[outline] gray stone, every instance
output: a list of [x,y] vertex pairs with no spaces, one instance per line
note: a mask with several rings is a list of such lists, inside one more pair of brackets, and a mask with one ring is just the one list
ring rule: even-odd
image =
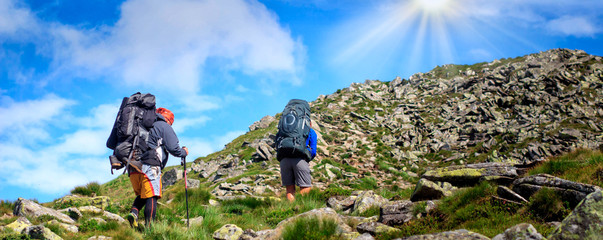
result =
[[402,238],[402,240],[489,240],[491,239],[478,233],[476,233],[463,229],[451,231],[432,234],[418,235],[413,236],[405,238]]
[[603,234],[603,194],[601,190],[597,190],[597,191],[588,195],[573,211],[573,212],[562,221],[560,226],[554,230],[548,238],[550,240],[565,239],[563,240],[584,239],[600,239]]
[[453,191],[457,189],[457,188],[446,182],[433,182],[423,178],[417,183],[415,190],[414,190],[410,200],[412,201],[431,200],[438,199],[452,195]]
[[388,202],[388,200],[379,195],[374,193],[371,189],[367,191],[362,191],[357,195],[352,212],[357,213],[362,213],[368,210],[369,208],[374,207],[380,207]]
[[385,234],[392,233],[400,231],[399,229],[392,227],[389,226],[379,222],[365,222],[367,223],[362,223],[357,226],[356,228],[358,232],[362,234],[367,233],[372,234],[370,235]]
[[23,198],[19,198],[15,203],[14,212],[12,213],[16,216],[23,216],[36,218],[45,215],[51,216],[63,222],[72,224],[76,222],[68,216],[56,210],[44,207],[32,201]]
[[513,201],[523,203],[527,203],[528,201],[520,195],[516,193],[507,187],[499,185],[497,189],[497,193],[499,197]]
[[560,194],[563,201],[567,201],[570,205],[573,208],[589,194],[601,189],[600,187],[592,185],[574,182],[556,177],[546,174],[539,174],[517,179],[513,183],[513,191],[527,199],[543,187],[547,187],[556,191]]
[[163,187],[165,187],[173,185],[179,180],[183,178],[183,175],[184,171],[180,169],[174,168],[171,169],[167,171],[162,174],[162,183]]
[[241,235],[243,234],[243,230],[239,227],[233,224],[226,224],[219,229],[214,232],[212,236],[215,240],[238,240]]
[[275,119],[273,116],[267,115],[268,116],[264,116],[260,121],[255,122],[250,126],[249,127],[249,131],[253,131],[259,129],[267,128]]
[[378,221],[382,223],[390,226],[401,225],[413,219],[414,218],[413,213],[414,203],[405,199],[404,201],[400,201],[392,202],[382,206],[380,215]]
[[34,239],[57,240],[62,240],[62,238],[53,232],[49,229],[41,225],[34,225],[36,226],[31,226],[24,229],[22,233]]
[[546,240],[531,224],[525,223],[521,223],[505,230],[505,232],[497,235],[491,240],[514,240],[518,239],[529,240]]

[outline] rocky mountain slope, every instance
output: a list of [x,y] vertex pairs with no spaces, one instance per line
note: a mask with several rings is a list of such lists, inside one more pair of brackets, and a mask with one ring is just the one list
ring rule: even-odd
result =
[[[444,65],[426,73],[418,73],[407,79],[398,78],[390,82],[368,80],[363,83],[357,83],[329,95],[321,95],[311,105],[313,112],[313,127],[319,135],[319,151],[315,177],[318,181],[317,186],[324,189],[329,185],[350,186],[357,180],[371,178],[379,184],[406,188],[430,167],[440,167],[449,165],[488,162],[508,163],[522,167],[528,167],[549,157],[580,148],[596,149],[603,145],[603,98],[603,58],[580,51],[558,49],[527,56],[471,65]],[[239,174],[235,167],[260,161],[271,160],[267,166],[278,176],[278,168],[274,163],[275,152],[272,146],[278,115],[266,117],[250,126],[250,132],[227,145],[225,150],[203,159],[201,166],[194,165],[205,176],[216,182]],[[217,195],[230,193],[216,190]],[[277,190],[278,186],[268,184]]]
[[[302,198],[300,205],[289,206],[271,197],[283,195],[273,142],[280,114],[265,117],[250,126],[250,131],[227,144],[223,150],[195,160],[190,166],[188,184],[192,189],[192,216],[202,222],[192,235],[173,237],[183,239],[278,239],[288,225],[300,218],[309,216],[334,220],[338,230],[337,239],[387,239],[415,235],[408,239],[490,239],[482,234],[490,235],[496,239],[513,239],[520,232],[536,239],[544,239],[530,223],[520,224],[480,234],[457,228],[455,218],[445,206],[465,207],[458,199],[475,199],[475,204],[491,206],[504,215],[531,215],[513,213],[548,202],[534,200],[549,197],[540,193],[550,189],[563,205],[556,216],[546,216],[535,226],[539,229],[557,229],[548,237],[552,239],[567,239],[590,231],[592,236],[603,234],[601,213],[603,176],[603,158],[598,150],[603,147],[603,58],[577,50],[556,49],[520,57],[470,65],[450,65],[440,66],[427,73],[418,73],[407,79],[397,78],[389,82],[373,80],[357,83],[328,95],[322,95],[311,102],[313,126],[319,138],[318,157],[310,163],[315,188],[320,190],[319,197]],[[76,228],[76,233],[65,234],[73,239],[102,232],[77,233],[77,228],[90,229],[90,217],[121,224],[124,220],[110,212],[124,215],[128,210],[132,195],[127,177],[121,176],[103,186],[102,203],[75,203],[70,195],[45,206],[63,211],[52,219]],[[160,230],[143,233],[142,238],[160,238],[182,224],[178,220],[184,216],[182,173],[181,167],[165,168],[163,179],[165,193],[160,205]],[[571,181],[547,174],[530,174],[534,167],[556,156],[582,149],[594,149],[593,155],[577,164],[579,171],[590,168],[584,182]],[[55,212],[25,200],[18,200],[13,215],[6,214],[0,220],[3,229],[18,227],[14,232],[38,236],[46,229],[27,222],[40,223],[39,217]],[[249,204],[262,209],[259,213],[241,206],[242,197],[254,199]],[[139,233],[115,233],[104,234],[118,238],[139,238]],[[243,215],[252,213],[260,215],[260,223],[248,223]],[[226,211],[217,215],[229,224],[223,225],[210,211]],[[89,211],[88,205],[97,206],[96,214],[76,214]],[[513,221],[533,221],[533,217],[522,217]],[[469,214],[481,212],[469,204]],[[463,197],[479,190],[480,194]],[[414,234],[431,231],[431,235]],[[248,229],[244,232],[236,222]],[[405,230],[405,226],[419,230]],[[573,209],[572,214],[562,209]],[[571,157],[570,163],[579,161]]]

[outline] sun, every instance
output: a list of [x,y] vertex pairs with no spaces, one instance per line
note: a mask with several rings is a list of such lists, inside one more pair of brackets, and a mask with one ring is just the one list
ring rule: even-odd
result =
[[444,12],[449,9],[451,4],[452,0],[413,0],[413,5],[424,12],[429,13],[440,13]]

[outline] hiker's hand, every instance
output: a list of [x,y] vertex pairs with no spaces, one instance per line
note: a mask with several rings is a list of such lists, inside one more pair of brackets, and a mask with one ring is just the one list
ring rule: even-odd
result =
[[184,146],[182,147],[184,151],[185,149],[185,151],[188,156],[189,153],[188,148]]

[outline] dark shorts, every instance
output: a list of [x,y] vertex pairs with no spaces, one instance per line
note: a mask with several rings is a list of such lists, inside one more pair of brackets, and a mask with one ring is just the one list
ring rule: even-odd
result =
[[283,158],[280,162],[280,168],[282,181],[282,185],[285,186],[296,185],[302,187],[311,187],[311,174],[308,162],[307,162],[301,158]]

